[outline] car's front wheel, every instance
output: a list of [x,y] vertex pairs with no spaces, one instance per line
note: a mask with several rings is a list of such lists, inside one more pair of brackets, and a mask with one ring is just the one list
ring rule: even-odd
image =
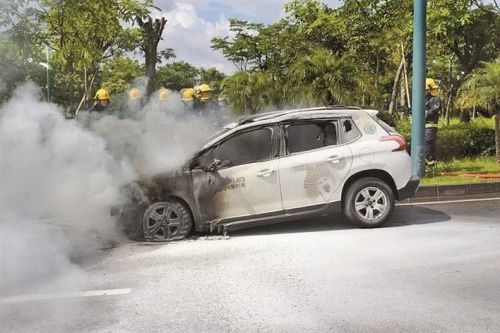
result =
[[181,202],[174,200],[167,200],[167,201],[155,203],[148,207],[143,216],[142,227],[144,234],[144,240],[151,241],[163,242],[183,239],[187,237],[191,230],[193,221],[190,213],[187,207]]
[[381,226],[388,221],[393,212],[395,203],[395,198],[392,189],[383,181],[377,178],[367,177],[355,181],[347,190],[344,203],[344,213],[349,220],[354,224],[360,227],[368,228]]

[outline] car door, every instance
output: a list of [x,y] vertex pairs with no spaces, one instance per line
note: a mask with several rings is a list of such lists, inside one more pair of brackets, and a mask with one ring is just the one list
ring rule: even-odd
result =
[[261,127],[243,131],[234,135],[220,143],[215,151],[215,158],[221,161],[223,166],[217,170],[218,182],[222,183],[221,189],[213,195],[212,200],[217,218],[222,219],[251,216],[282,211],[278,164],[279,158],[279,138],[276,127]]
[[333,119],[327,120],[303,121],[297,121],[284,124],[284,142],[286,154],[279,159],[279,167],[282,201],[284,210],[289,210],[326,204],[333,201],[336,193],[340,190],[340,185],[349,172],[352,162],[352,155],[349,147],[340,144],[338,132],[338,120]]

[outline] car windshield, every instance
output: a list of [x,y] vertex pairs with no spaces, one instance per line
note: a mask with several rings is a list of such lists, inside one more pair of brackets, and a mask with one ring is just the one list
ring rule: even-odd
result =
[[224,127],[215,133],[210,136],[210,137],[206,139],[203,145],[203,147],[204,147],[210,143],[212,141],[218,137],[226,133],[232,129],[232,127]]

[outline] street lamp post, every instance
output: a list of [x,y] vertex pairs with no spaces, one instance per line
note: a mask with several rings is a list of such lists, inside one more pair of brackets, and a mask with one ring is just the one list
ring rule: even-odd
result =
[[424,138],[425,132],[425,89],[426,67],[426,14],[427,0],[414,0],[414,16],[413,39],[413,51],[412,106],[412,135],[411,144],[412,172],[414,176],[420,177],[424,174],[425,166],[424,150],[425,146]]

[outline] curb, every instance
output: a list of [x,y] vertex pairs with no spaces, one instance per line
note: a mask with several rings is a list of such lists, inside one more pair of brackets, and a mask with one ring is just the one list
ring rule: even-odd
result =
[[400,201],[400,203],[427,202],[425,201],[457,200],[468,199],[476,199],[500,197],[500,182],[492,182],[490,183],[471,184],[451,185],[431,185],[419,187],[413,197]]

